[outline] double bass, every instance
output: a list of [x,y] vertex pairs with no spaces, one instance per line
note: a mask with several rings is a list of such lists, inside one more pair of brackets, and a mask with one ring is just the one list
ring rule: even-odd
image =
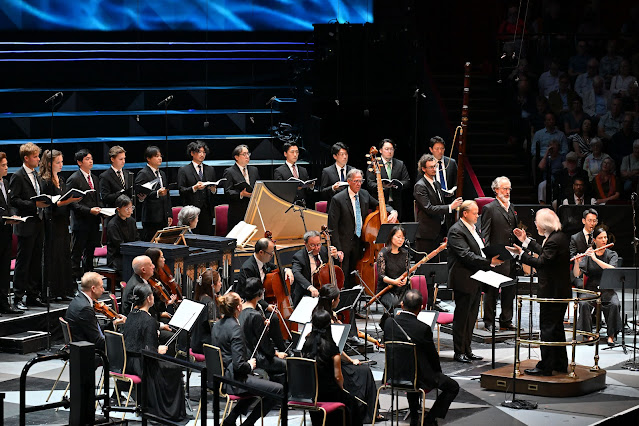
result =
[[[276,246],[274,249],[276,261],[279,269],[266,273],[264,280],[264,299],[270,304],[276,305],[280,315],[280,321],[279,323],[283,338],[287,340],[291,340],[292,336],[286,323],[286,319],[288,319],[293,312],[290,285],[290,281],[286,279],[284,270],[281,266]],[[265,231],[265,238],[269,239],[275,243],[272,238],[272,233],[269,231]],[[293,327],[292,322],[290,327]]]
[[364,256],[356,263],[356,268],[365,284],[365,290],[370,296],[374,296],[375,280],[375,274],[374,267],[379,251],[383,248],[383,244],[375,244],[381,225],[388,222],[388,213],[386,208],[381,175],[381,170],[378,156],[379,152],[376,147],[371,147],[367,155],[371,167],[369,170],[375,173],[376,177],[377,187],[378,208],[367,216],[363,223],[361,238],[364,242],[365,246]]
[[326,225],[322,225],[321,229],[326,241],[329,254],[327,263],[320,266],[313,275],[312,280],[313,285],[318,289],[323,285],[332,284],[341,290],[343,288],[345,277],[342,269],[338,266],[334,265],[334,261],[330,253],[331,242],[330,237],[330,233]]

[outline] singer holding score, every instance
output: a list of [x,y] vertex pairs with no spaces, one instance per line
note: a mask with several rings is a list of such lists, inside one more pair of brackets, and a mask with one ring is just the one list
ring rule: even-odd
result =
[[[544,236],[544,241],[540,244],[528,237],[523,229],[516,228],[512,231],[522,244],[522,248],[515,244],[511,247],[506,247],[522,262],[537,269],[539,286],[537,294],[539,298],[567,299],[572,296],[569,266],[570,261],[569,248],[569,239],[561,230],[561,224],[559,219],[552,209],[545,208],[537,211],[534,223],[540,236]],[[539,324],[541,341],[548,342],[565,342],[565,334],[563,324],[563,319],[569,303],[540,303]],[[530,375],[551,376],[554,372],[567,373],[568,359],[565,346],[551,346],[541,345],[541,359],[533,369],[526,369],[525,373]],[[533,257],[533,253],[537,253],[539,257]]]

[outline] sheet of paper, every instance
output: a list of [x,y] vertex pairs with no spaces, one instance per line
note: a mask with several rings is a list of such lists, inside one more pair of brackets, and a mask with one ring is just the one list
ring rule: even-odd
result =
[[432,328],[434,327],[437,315],[437,311],[422,311],[417,315],[417,319],[422,322],[428,325]]
[[493,271],[479,271],[471,276],[471,278],[481,282],[489,285],[495,288],[499,288],[501,284],[513,281],[513,279],[507,276],[497,273]]
[[[350,328],[350,324],[331,324],[331,334],[333,339],[335,343],[339,348],[340,352],[343,351],[344,344],[348,335]],[[308,335],[312,330],[312,323],[307,323],[302,330],[300,336],[296,349],[301,351]]]
[[114,208],[108,208],[102,207],[100,210],[100,214],[102,214],[109,217],[112,216],[114,216],[116,213],[116,209]]
[[311,321],[312,313],[318,303],[319,298],[307,296],[304,296],[300,301],[296,307],[294,311],[289,318],[290,321],[302,324],[305,324]]
[[183,299],[175,313],[171,319],[168,325],[178,328],[182,328],[190,331],[194,323],[197,319],[200,313],[206,306],[203,304],[186,299]]

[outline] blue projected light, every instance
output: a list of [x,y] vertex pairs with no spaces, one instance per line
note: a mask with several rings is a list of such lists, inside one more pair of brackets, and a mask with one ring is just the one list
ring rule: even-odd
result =
[[154,31],[237,31],[278,30],[309,31],[313,29],[313,24],[324,23],[334,20],[359,24],[373,21],[372,0],[1,0],[0,5],[0,31],[37,30],[127,31],[131,30]]

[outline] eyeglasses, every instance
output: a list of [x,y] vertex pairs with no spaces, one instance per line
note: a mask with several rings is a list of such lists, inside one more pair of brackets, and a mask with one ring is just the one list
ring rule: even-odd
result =
[[245,152],[238,155],[246,157],[250,158],[251,157],[251,153],[249,152]]
[[424,166],[425,169],[434,169],[437,167],[434,165],[430,166]]
[[500,187],[498,188],[505,191],[509,191],[509,192],[513,189],[509,187]]
[[272,257],[274,256],[274,252],[271,252],[265,251],[263,252]]
[[358,179],[356,180],[352,180],[350,181],[356,184],[362,184],[363,182],[363,180],[362,179]]
[[311,248],[317,248],[322,246],[322,244],[321,243],[313,244],[309,243],[308,246]]
[[135,210],[135,206],[131,205],[130,206],[122,207],[120,207],[120,209],[129,211],[133,211]]

